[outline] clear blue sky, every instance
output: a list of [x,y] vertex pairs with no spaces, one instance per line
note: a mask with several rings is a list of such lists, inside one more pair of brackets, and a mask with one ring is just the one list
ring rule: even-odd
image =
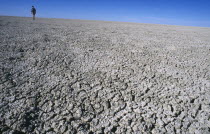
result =
[[97,20],[120,21],[131,22],[149,23],[164,24],[180,25],[197,26],[210,27],[210,0],[0,0],[0,15],[19,16],[31,16],[30,11],[32,5],[34,5],[37,10],[37,17],[58,18],[80,19]]

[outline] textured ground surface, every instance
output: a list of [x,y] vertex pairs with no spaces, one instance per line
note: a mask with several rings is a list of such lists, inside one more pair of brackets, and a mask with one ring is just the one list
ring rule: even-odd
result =
[[187,134],[210,134],[210,28],[176,26],[145,24],[111,22],[47,19],[38,19],[34,21],[29,18],[5,17],[0,17],[0,133],[7,134],[11,133],[44,134],[70,134],[117,133],[121,134],[126,133],[131,133],[138,134],[145,133],[159,134],[163,133],[172,134],[178,133]]

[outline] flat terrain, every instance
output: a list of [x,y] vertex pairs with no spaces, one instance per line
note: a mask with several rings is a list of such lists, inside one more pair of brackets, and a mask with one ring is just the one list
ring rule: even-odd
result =
[[108,134],[114,133],[123,134],[193,134],[210,134],[210,28],[146,24],[111,22],[56,19],[47,19],[39,18],[33,22],[31,18],[11,17],[6,17],[0,16],[0,133],[5,134],[20,134],[24,133],[29,134]]

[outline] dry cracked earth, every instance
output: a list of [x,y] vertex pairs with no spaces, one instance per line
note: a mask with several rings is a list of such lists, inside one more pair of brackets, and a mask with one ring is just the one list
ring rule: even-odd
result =
[[210,28],[146,24],[114,22],[91,21],[56,19],[47,19],[39,18],[33,22],[31,18],[11,17],[6,17],[0,16],[0,133],[5,134],[115,134],[210,134]]

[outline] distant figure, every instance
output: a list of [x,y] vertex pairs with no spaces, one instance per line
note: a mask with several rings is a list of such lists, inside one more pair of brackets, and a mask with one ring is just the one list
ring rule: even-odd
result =
[[33,20],[35,20],[36,10],[33,5],[32,7],[31,12],[33,16]]

